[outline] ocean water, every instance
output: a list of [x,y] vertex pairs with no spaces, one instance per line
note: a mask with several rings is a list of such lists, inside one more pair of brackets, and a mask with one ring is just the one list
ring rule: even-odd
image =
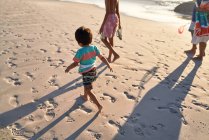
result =
[[[150,20],[164,22],[177,23],[181,22],[179,23],[185,22],[181,17],[183,16],[174,12],[174,8],[180,4],[184,2],[192,1],[190,0],[120,0],[120,12],[121,12],[127,15],[139,18],[144,19]],[[61,0],[63,1],[67,1],[83,3],[93,4],[103,8],[105,7],[104,2],[104,0]]]

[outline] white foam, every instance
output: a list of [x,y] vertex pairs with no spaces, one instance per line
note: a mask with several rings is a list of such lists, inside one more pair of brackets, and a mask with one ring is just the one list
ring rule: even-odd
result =
[[[155,21],[173,23],[186,23],[184,22],[186,21],[181,18],[178,18],[182,16],[178,14],[177,14],[173,11],[176,6],[183,2],[190,1],[188,0],[148,0],[150,1],[144,0],[120,0],[120,12],[121,12],[129,16],[137,17],[138,18],[150,20]],[[93,4],[103,8],[105,7],[104,2],[104,0],[61,0],[64,1],[68,1],[82,3]]]

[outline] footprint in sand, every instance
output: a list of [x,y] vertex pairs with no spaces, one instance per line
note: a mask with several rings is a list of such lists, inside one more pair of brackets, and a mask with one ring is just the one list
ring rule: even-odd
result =
[[144,132],[143,131],[140,127],[135,127],[134,130],[135,134],[141,136],[145,136]]
[[[54,99],[49,99],[43,103],[39,103],[37,107],[38,108],[43,110],[47,112],[47,111],[54,110],[58,105],[59,104],[55,102]],[[34,100],[34,102],[37,102],[39,100]]]
[[26,72],[25,74],[31,81],[35,80],[35,78],[30,72]]
[[87,106],[81,105],[79,106],[79,110],[80,110],[86,113],[91,113],[92,111],[92,109],[85,107]]
[[56,52],[59,53],[61,53],[61,47],[58,47]]
[[136,96],[135,98],[132,94],[131,96],[127,91],[124,91],[124,93],[129,100],[136,100]]
[[102,139],[102,134],[98,132],[94,131],[90,129],[87,130],[87,131],[94,139],[98,140]]
[[47,107],[47,109],[55,109],[58,105],[59,104],[55,102],[54,99],[48,99],[45,103]]
[[59,85],[56,78],[58,76],[54,75],[53,75],[48,82],[50,85],[51,86],[59,88]]
[[115,103],[116,102],[116,98],[106,93],[103,93],[103,95],[109,98],[110,102]]
[[11,132],[14,137],[18,139],[28,139],[34,136],[35,133],[31,131],[27,130],[22,126],[18,123],[13,123],[15,124],[10,125],[7,127]]
[[12,68],[16,68],[17,66],[18,65],[12,62],[13,61],[18,59],[16,58],[11,57],[4,63],[8,65],[8,67]]
[[6,77],[5,79],[7,83],[11,84],[15,86],[20,86],[22,84],[20,80],[17,78],[10,77]]
[[9,98],[9,104],[14,107],[17,107],[19,104],[18,97],[19,96],[15,95]]
[[195,100],[192,100],[192,102],[193,104],[202,108],[206,110],[209,110],[209,105],[207,104],[201,103]]
[[40,50],[42,53],[46,53],[48,51],[44,49],[40,49]]
[[30,45],[25,46],[28,48],[32,48],[32,46]]
[[117,76],[113,74],[105,74],[105,76],[110,77],[116,79],[117,79]]
[[46,121],[50,121],[54,119],[55,115],[54,110],[58,105],[53,99],[48,99],[47,101],[39,105],[39,108],[44,110],[45,112],[44,117]]
[[31,90],[32,93],[38,93],[38,90],[34,87],[32,87]]
[[54,110],[52,109],[47,109],[46,113],[45,113],[44,117],[46,121],[50,121],[53,120],[53,119],[55,116]]
[[2,53],[0,54],[6,54],[10,52],[8,50],[4,50],[0,52]]
[[122,135],[125,135],[125,132],[122,128],[122,127],[119,122],[116,121],[116,122],[112,120],[109,120],[108,122],[111,126],[116,127],[117,131]]
[[138,52],[134,53],[139,56],[145,56],[143,55]]
[[56,68],[57,68],[64,64],[66,62],[64,60],[60,59],[58,60],[51,60],[50,66]]
[[69,115],[68,115],[65,117],[66,121],[66,122],[71,123],[75,121],[76,120]]

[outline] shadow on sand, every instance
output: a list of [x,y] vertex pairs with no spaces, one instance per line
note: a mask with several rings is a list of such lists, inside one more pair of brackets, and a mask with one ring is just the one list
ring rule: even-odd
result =
[[[80,77],[72,81],[65,85],[41,98],[34,102],[31,102],[21,106],[15,108],[9,111],[5,112],[1,114],[0,115],[0,128],[4,128],[9,125],[28,115],[35,111],[38,108],[39,104],[43,103],[48,100],[51,99],[52,99],[63,94],[81,86],[82,86],[82,82],[79,84],[75,86],[74,83],[82,79],[82,76],[80,76]],[[105,68],[103,63],[102,63],[96,68],[98,69],[104,67],[103,69],[98,72],[98,76],[99,75],[104,72],[107,68],[106,66]]]
[[[191,59],[189,56],[185,61],[163,80],[157,85],[147,92],[145,96],[139,102],[133,110],[133,111],[126,121],[124,125],[120,127],[119,132],[113,139],[120,140],[124,140],[128,139],[135,140],[178,140],[182,124],[183,123],[187,126],[187,122],[183,116],[180,110],[182,110],[182,105],[181,105],[189,91],[198,69],[201,65],[201,62],[195,62],[195,65],[188,75],[182,80],[178,80],[189,63]],[[119,133],[124,132],[126,133]]]
[[[82,105],[84,102],[82,98],[80,97],[79,97],[75,99],[75,102],[71,108],[55,120],[47,126],[37,133],[32,137],[31,136],[30,140],[37,140],[39,138],[49,130],[52,128],[61,121],[73,111],[78,108],[78,106]],[[90,120],[79,129],[72,134],[72,135],[67,138],[67,139],[72,140],[77,138],[91,123],[98,117],[99,113],[97,112],[91,120]]]

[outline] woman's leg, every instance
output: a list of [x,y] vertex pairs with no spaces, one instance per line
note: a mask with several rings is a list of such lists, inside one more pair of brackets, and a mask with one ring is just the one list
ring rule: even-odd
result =
[[[112,54],[112,52],[110,50],[109,52],[108,59],[107,57],[108,62],[111,62]],[[109,38],[109,43],[110,43],[113,48],[114,46],[113,38]]]
[[[114,50],[110,42],[108,42],[106,36],[103,40],[102,38],[102,42],[108,47],[109,51],[109,53],[108,57],[109,59],[112,54],[114,55],[113,61],[111,62],[113,62],[120,57]],[[108,60],[109,62],[112,60]]]
[[[196,44],[193,44],[192,47],[192,49],[184,51],[185,53],[189,53],[195,55],[197,47],[196,48]],[[194,31],[191,31],[191,35],[193,38]]]

